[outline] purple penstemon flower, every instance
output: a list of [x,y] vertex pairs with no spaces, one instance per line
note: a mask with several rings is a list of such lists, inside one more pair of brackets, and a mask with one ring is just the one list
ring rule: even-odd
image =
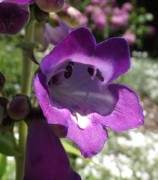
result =
[[108,127],[118,132],[138,127],[143,125],[143,112],[136,94],[126,86],[118,84],[112,84],[112,82],[127,71],[130,67],[130,59],[129,48],[125,39],[115,37],[97,44],[94,37],[88,29],[83,27],[73,31],[54,48],[48,55],[44,57],[40,65],[41,73],[36,74],[33,82],[34,86],[35,94],[48,123],[50,124],[62,126],[65,130],[65,136],[70,139],[80,148],[81,152],[84,157],[91,157],[99,152],[102,148],[108,137],[106,127]]

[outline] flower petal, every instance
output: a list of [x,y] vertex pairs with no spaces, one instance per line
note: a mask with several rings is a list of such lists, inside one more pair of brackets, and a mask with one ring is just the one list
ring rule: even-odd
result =
[[138,101],[137,95],[131,90],[127,87],[122,85],[111,85],[111,89],[117,93],[118,93],[119,97],[119,99],[113,112],[109,115],[104,117],[99,115],[93,115],[93,118],[98,120],[99,121],[104,125],[111,128],[112,129],[119,132],[122,131],[131,129],[136,128],[144,124],[144,119],[142,107],[140,105]]
[[102,72],[104,76],[107,80],[109,82],[117,78],[124,73],[130,68],[130,57],[129,48],[127,42],[122,38],[112,38],[97,44],[95,51],[94,56],[98,61],[98,67]]
[[53,133],[51,129],[45,121],[39,120],[32,120],[29,125],[27,143],[26,148],[26,152],[25,171],[24,180],[37,179],[45,179],[49,180],[53,179],[57,179],[74,180],[79,180],[81,179],[79,175],[73,170],[71,166],[67,155],[59,139]]
[[[74,142],[79,148],[80,149],[82,154],[85,158],[89,158],[98,153],[102,150],[103,146],[106,141],[108,137],[106,130],[105,130],[101,124],[94,122],[90,122],[91,120],[89,119],[89,124],[86,122],[88,124],[86,128],[81,129],[78,125],[74,120],[70,121],[69,122],[69,126],[68,130],[67,137],[68,138]],[[85,121],[84,117],[83,120],[84,121]],[[88,119],[87,120],[88,122]]]
[[[41,75],[40,73],[35,76],[33,84],[34,84],[34,87],[35,95],[42,109],[44,115],[47,119],[47,122],[51,124],[55,124],[62,125],[66,127],[67,127],[67,119],[69,119],[70,113],[67,109],[57,108],[52,104],[50,99],[47,87],[45,83],[46,83],[46,78],[42,73]],[[56,101],[52,102],[55,103],[55,102]]]
[[12,3],[19,4],[23,5],[21,4],[25,5],[30,4],[35,2],[35,0],[0,0],[0,4],[2,2]]
[[29,11],[27,7],[20,6],[16,4],[10,3],[0,3],[0,33],[5,34],[15,34],[19,32],[27,22],[29,18]]
[[78,61],[83,58],[81,57],[84,56],[92,56],[96,45],[95,39],[88,29],[82,27],[73,31],[62,41],[42,60],[40,67],[43,73],[47,74],[50,73],[52,74],[52,69],[56,67],[58,65],[64,62],[65,60],[74,58],[76,57]]

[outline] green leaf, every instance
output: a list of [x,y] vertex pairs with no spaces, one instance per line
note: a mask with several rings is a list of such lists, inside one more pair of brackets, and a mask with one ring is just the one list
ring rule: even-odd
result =
[[61,141],[63,146],[64,146],[64,148],[68,153],[73,154],[79,157],[82,157],[83,158],[79,150],[68,142],[67,142],[63,140]]
[[83,157],[78,149],[68,142],[64,140],[61,140],[62,144],[64,148],[67,152],[68,153],[72,154],[84,159],[86,163],[91,163],[89,162],[93,163],[93,164],[96,168],[100,168],[100,165],[94,162],[93,160],[89,158],[85,158]]
[[10,133],[0,133],[0,153],[1,153],[7,156],[16,156],[17,154],[16,149],[15,151],[12,139],[12,134]]

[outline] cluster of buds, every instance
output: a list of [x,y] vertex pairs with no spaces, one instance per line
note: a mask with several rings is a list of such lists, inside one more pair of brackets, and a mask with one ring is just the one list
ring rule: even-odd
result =
[[[15,121],[25,120],[26,116],[27,117],[31,110],[31,104],[28,97],[25,95],[19,94],[15,96],[14,96],[12,100],[9,103],[9,101],[6,97],[0,96],[0,131],[8,131],[12,130],[13,126]],[[1,72],[0,75],[0,92],[2,92],[5,82],[5,78],[3,74]]]
[[26,25],[30,18],[30,10],[29,6],[36,6],[36,5],[42,10],[40,11],[49,12],[57,12],[61,10],[64,4],[64,0],[26,0],[22,1],[16,0],[1,0],[0,3],[0,34],[8,34],[12,35],[17,33],[22,30],[22,28]]
[[25,120],[25,119],[30,112],[31,110],[31,105],[27,96],[18,94],[14,97],[13,98],[9,103],[9,101],[8,99],[4,97],[0,97],[0,130],[3,131],[8,131],[12,130],[15,121],[16,122],[17,122],[21,120]]

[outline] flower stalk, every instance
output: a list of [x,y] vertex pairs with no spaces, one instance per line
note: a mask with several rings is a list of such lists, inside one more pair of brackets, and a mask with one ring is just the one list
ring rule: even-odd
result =
[[[20,152],[21,156],[15,158],[16,162],[16,180],[21,180],[23,179],[24,171],[25,154],[25,150],[27,133],[27,126],[25,122],[23,121],[19,123],[19,138],[18,151]],[[22,67],[21,84],[21,93],[29,96],[31,84],[31,77],[32,65],[32,61],[31,61],[28,53],[23,50],[23,56]],[[34,41],[34,29],[35,21],[33,17],[32,12],[31,15],[30,20],[25,29],[25,43],[29,43]]]

